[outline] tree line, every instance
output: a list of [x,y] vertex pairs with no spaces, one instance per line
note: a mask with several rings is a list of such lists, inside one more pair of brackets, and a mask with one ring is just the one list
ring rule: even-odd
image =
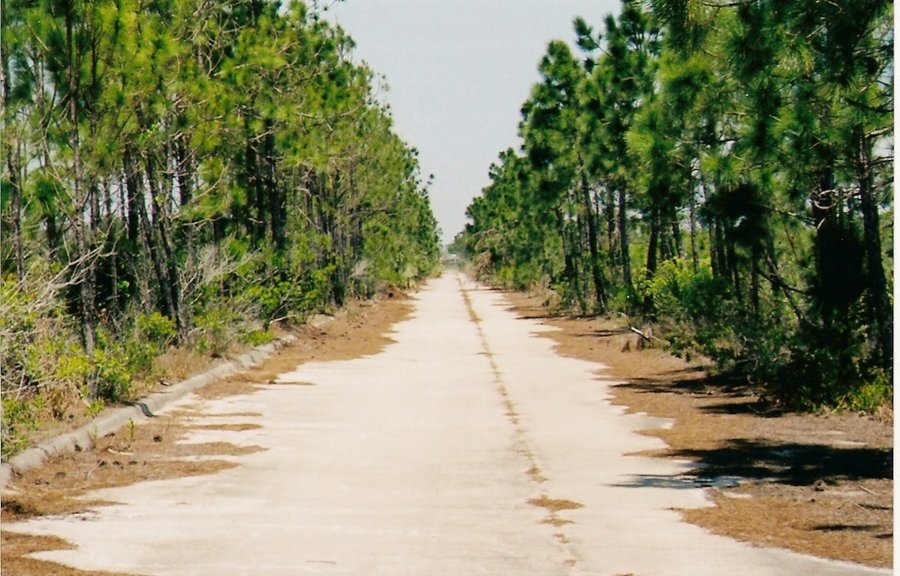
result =
[[490,170],[490,183],[466,210],[470,221],[454,246],[467,254],[483,278],[522,288],[541,283],[554,289],[567,305],[587,313],[625,312],[652,321],[674,352],[709,356],[724,372],[749,378],[785,406],[814,407],[823,405],[872,406],[892,397],[893,323],[893,5],[887,0],[749,0],[703,2],[696,0],[624,1],[619,15],[608,15],[599,32],[581,18],[574,20],[577,51],[560,41],[550,42],[539,66],[541,77],[521,109],[520,148],[505,150]]
[[405,284],[432,273],[440,256],[437,229],[415,151],[394,135],[390,110],[379,99],[380,80],[369,68],[351,61],[352,39],[340,28],[325,22],[316,6],[265,0],[3,0],[2,5],[2,247],[2,377],[5,418],[22,394],[40,394],[59,387],[74,389],[88,399],[120,397],[140,365],[146,367],[147,346],[158,350],[176,341],[214,349],[234,326],[302,317],[353,297],[371,297],[382,283]]

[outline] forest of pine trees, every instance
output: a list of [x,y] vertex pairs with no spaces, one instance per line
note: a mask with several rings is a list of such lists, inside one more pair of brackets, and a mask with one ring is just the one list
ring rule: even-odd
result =
[[541,78],[522,107],[521,149],[504,151],[491,168],[490,183],[468,208],[469,225],[456,239],[455,248],[466,253],[482,277],[519,289],[544,284],[559,293],[565,305],[585,313],[621,312],[652,323],[673,352],[711,358],[724,373],[749,380],[784,407],[813,408],[826,405],[863,409],[892,399],[893,323],[893,6],[889,0],[735,0],[726,2],[690,0],[625,1],[619,14],[608,16],[598,31],[582,19],[575,19],[576,50],[559,41],[550,43],[539,67]]
[[15,448],[16,429],[33,420],[37,409],[62,417],[66,398],[92,402],[128,399],[132,380],[149,370],[153,357],[177,342],[214,353],[235,339],[251,343],[267,339],[267,326],[274,320],[298,319],[354,297],[371,297],[382,283],[406,284],[433,273],[439,258],[438,232],[414,151],[393,133],[390,113],[377,94],[378,78],[368,69],[349,60],[353,40],[302,3],[267,0],[2,0],[2,222],[0,312],[4,455]]

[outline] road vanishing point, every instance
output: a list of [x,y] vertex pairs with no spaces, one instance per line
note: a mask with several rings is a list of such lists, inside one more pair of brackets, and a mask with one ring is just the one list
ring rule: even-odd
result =
[[89,515],[40,518],[8,526],[12,531],[62,537],[76,548],[40,553],[35,556],[87,570],[103,570],[148,575],[287,575],[310,574],[489,576],[607,575],[611,576],[832,575],[883,574],[887,571],[747,545],[683,522],[675,509],[709,506],[702,488],[690,479],[688,463],[634,455],[663,446],[662,441],[636,431],[667,424],[664,420],[632,415],[609,403],[611,382],[602,378],[602,365],[558,356],[539,321],[516,318],[502,295],[449,271],[414,296],[412,316],[394,327],[393,342],[378,354],[351,360],[306,363],[251,394],[207,401],[192,395],[175,406],[201,410],[204,424],[254,423],[260,427],[243,431],[199,429],[186,440],[193,442],[225,441],[264,449],[232,458],[238,465],[212,475],[153,481],[91,493],[87,497],[116,503],[98,508]]

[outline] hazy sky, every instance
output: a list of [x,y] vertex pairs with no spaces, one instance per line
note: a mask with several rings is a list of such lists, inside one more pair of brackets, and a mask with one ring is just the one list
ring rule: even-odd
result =
[[487,171],[503,149],[520,146],[517,134],[521,106],[540,77],[536,68],[549,40],[562,39],[574,45],[573,18],[580,15],[599,30],[606,13],[619,13],[620,0],[345,0],[330,7],[327,17],[341,25],[356,40],[355,60],[367,62],[375,71],[386,76],[389,89],[382,97],[392,108],[396,131],[408,144],[418,149],[423,178],[435,175],[431,191],[432,206],[442,229],[445,242],[450,241],[465,225],[465,208],[489,181]]

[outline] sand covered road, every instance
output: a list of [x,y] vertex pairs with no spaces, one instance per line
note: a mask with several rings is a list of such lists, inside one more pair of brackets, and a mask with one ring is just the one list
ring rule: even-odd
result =
[[92,493],[91,498],[117,502],[77,516],[45,517],[7,527],[16,531],[60,536],[78,548],[42,553],[40,557],[86,569],[148,574],[491,574],[697,575],[702,574],[880,574],[885,572],[741,544],[684,523],[672,509],[707,505],[701,489],[684,482],[677,462],[624,455],[656,447],[659,441],[634,431],[665,422],[627,415],[607,403],[607,383],[595,378],[598,365],[557,356],[548,340],[533,336],[542,327],[508,312],[502,296],[449,273],[417,295],[413,317],[395,327],[394,343],[377,355],[345,361],[307,363],[253,394],[211,400],[189,399],[204,415],[202,421],[233,425],[231,431],[200,429],[189,438],[197,443],[219,440],[263,449],[232,457],[239,464],[218,474],[148,482]]

